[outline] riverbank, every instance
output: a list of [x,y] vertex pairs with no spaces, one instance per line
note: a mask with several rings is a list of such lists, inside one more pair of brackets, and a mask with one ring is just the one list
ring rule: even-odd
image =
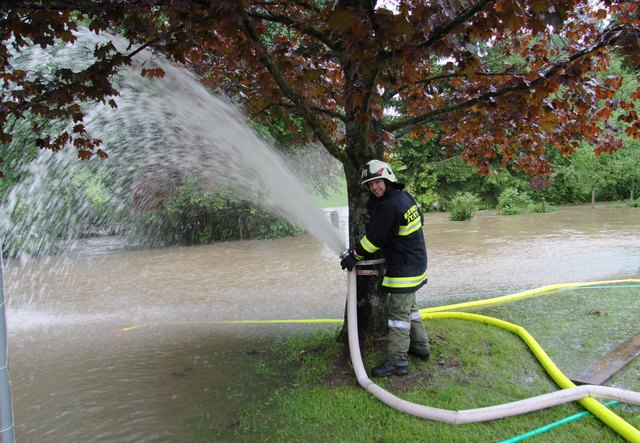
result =
[[[206,396],[202,401],[202,415],[190,425],[186,441],[359,442],[409,440],[419,442],[481,442],[506,440],[585,410],[576,402],[514,417],[484,423],[455,425],[424,420],[398,412],[383,404],[357,385],[345,347],[336,342],[334,334],[325,330],[265,342],[242,350],[243,367],[255,385],[232,386],[226,394],[232,396],[235,406],[226,424],[212,428],[210,404]],[[410,376],[376,380],[383,388],[408,401],[440,408],[456,410],[469,409],[510,402],[554,391],[558,389],[520,339],[505,330],[458,320],[426,320],[432,344],[432,356],[428,362],[410,360]],[[625,339],[639,332],[640,292],[638,284],[624,286],[584,288],[558,291],[506,304],[472,311],[503,319],[523,326],[534,336],[556,364],[569,377],[574,376],[602,354]],[[592,415],[555,429],[537,437],[536,441],[548,442],[625,441]],[[636,359],[606,385],[640,391],[640,362]],[[614,411],[636,428],[640,427],[640,406],[616,405]],[[368,370],[382,359],[384,343],[366,344],[363,359]]]

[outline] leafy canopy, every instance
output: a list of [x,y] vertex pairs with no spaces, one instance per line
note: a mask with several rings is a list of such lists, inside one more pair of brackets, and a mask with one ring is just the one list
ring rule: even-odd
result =
[[[129,64],[132,56],[147,47],[195,70],[212,89],[241,101],[252,118],[267,122],[277,118],[302,139],[313,137],[344,165],[348,180],[355,180],[363,162],[395,149],[398,136],[407,135],[436,142],[450,155],[458,155],[485,173],[497,166],[512,166],[532,174],[547,174],[546,146],[553,143],[569,155],[584,138],[601,152],[621,148],[620,135],[640,138],[640,124],[633,101],[640,99],[640,87],[625,100],[610,100],[622,81],[618,75],[596,80],[596,73],[607,70],[612,50],[620,51],[631,68],[640,66],[640,8],[637,2],[573,0],[463,0],[407,1],[343,0],[331,1],[183,0],[179,2],[86,0],[82,2],[18,0],[1,3],[0,80],[3,88],[0,112],[0,144],[11,140],[11,123],[27,113],[41,117],[33,121],[68,119],[75,123],[66,131],[47,133],[45,125],[33,125],[39,147],[56,150],[71,142],[82,158],[107,155],[108,149],[84,130],[81,102],[104,102],[116,106],[112,98],[119,94],[110,81],[121,66]],[[87,68],[62,67],[45,77],[14,68],[13,57],[33,44],[45,48],[59,41],[74,45],[77,27],[86,25],[91,31],[119,33],[131,40],[129,52],[121,52],[109,44],[94,47],[93,62]],[[161,77],[163,73],[150,65],[142,69],[144,75]],[[619,116],[613,125],[606,120],[615,112]]]

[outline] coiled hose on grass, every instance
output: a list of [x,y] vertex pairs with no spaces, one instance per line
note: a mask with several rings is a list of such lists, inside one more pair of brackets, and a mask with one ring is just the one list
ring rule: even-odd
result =
[[[348,274],[347,316],[350,355],[355,374],[360,385],[384,403],[398,410],[418,417],[447,423],[458,424],[487,421],[531,412],[574,401],[578,401],[604,423],[628,441],[640,443],[640,431],[597,401],[594,397],[611,400],[616,400],[626,403],[640,405],[640,393],[623,389],[592,385],[575,386],[555,365],[534,339],[524,328],[505,321],[481,315],[458,312],[432,312],[443,311],[448,307],[435,308],[421,314],[427,318],[453,318],[476,321],[506,329],[518,335],[529,347],[548,373],[562,389],[555,392],[505,404],[475,409],[453,411],[416,404],[399,398],[378,386],[368,377],[363,364],[359,343],[357,317],[357,295],[356,272],[351,270]],[[449,306],[459,308],[490,304],[485,300]],[[533,295],[533,290],[512,296],[498,297],[499,301]],[[567,285],[555,285],[551,287],[540,288],[536,293],[569,286]],[[573,286],[587,286],[587,283]]]

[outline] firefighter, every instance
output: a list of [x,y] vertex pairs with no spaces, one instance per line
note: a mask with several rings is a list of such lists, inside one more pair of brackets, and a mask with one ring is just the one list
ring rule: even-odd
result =
[[362,185],[372,193],[376,200],[366,232],[354,248],[343,253],[341,263],[342,269],[352,270],[358,261],[380,250],[385,258],[386,271],[381,284],[388,293],[388,324],[389,328],[386,358],[381,365],[373,369],[371,375],[377,377],[408,374],[407,354],[411,355],[423,361],[428,360],[430,350],[428,337],[421,317],[417,309],[415,292],[428,282],[427,254],[423,230],[423,215],[414,198],[404,190],[404,184],[399,183],[389,164],[379,160],[371,160],[365,166],[362,173]]

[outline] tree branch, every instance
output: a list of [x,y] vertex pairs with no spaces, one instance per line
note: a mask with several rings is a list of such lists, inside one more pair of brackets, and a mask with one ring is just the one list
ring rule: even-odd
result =
[[480,103],[485,103],[493,99],[510,93],[532,89],[539,84],[551,78],[563,68],[569,65],[575,61],[601,48],[614,43],[616,37],[612,37],[613,30],[607,30],[602,34],[603,38],[596,44],[590,47],[577,52],[563,61],[551,66],[543,72],[535,79],[528,82],[523,80],[514,85],[505,87],[481,94],[471,99],[458,103],[451,104],[419,115],[407,118],[402,118],[387,124],[383,124],[384,129],[391,132],[400,131],[404,133],[427,122],[435,120],[440,116],[467,108]]
[[313,110],[302,95],[295,91],[293,87],[286,81],[283,75],[270,57],[251,21],[251,17],[244,10],[240,18],[240,28],[253,44],[258,59],[270,73],[278,86],[285,96],[290,99],[303,118],[326,149],[337,159],[342,162],[346,160],[346,155],[342,149],[333,141],[331,137],[323,128],[320,122],[314,114]]
[[304,26],[299,22],[295,21],[288,16],[268,12],[268,14],[248,11],[247,13],[249,17],[274,23],[285,25],[294,29],[302,34],[307,35],[321,42],[332,51],[338,52],[342,49],[339,44],[328,39],[326,35],[316,29],[310,27]]
[[449,23],[439,28],[422,44],[417,47],[421,49],[429,48],[438,41],[449,34],[455,27],[464,23],[491,3],[495,3],[495,0],[481,0],[462,11]]

